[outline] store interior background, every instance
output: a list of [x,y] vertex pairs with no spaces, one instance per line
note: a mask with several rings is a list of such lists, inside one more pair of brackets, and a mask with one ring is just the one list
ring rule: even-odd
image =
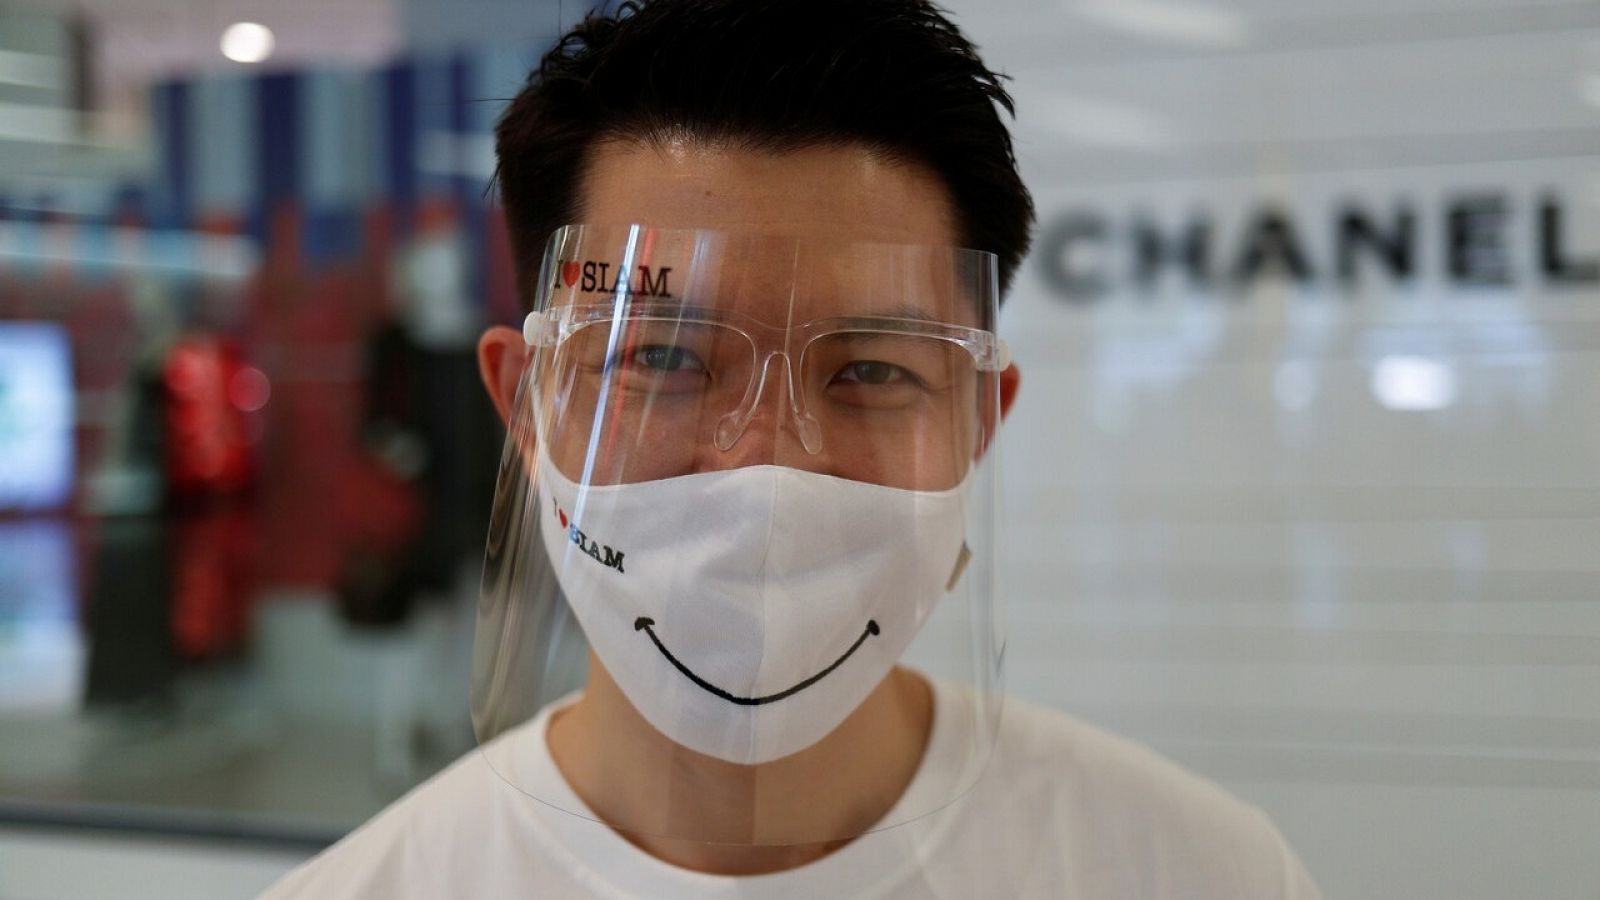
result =
[[[1018,153],[1041,214],[1038,241],[1001,318],[1025,381],[1003,440],[1008,689],[1143,740],[1270,812],[1330,898],[1595,898],[1600,873],[1600,159],[1600,3],[1467,0],[960,0],[947,4],[1014,88]],[[470,362],[476,328],[515,315],[503,231],[483,191],[493,164],[487,129],[542,48],[586,6],[540,0],[0,0],[0,899],[247,897],[472,746],[466,695],[477,568],[500,437]],[[273,52],[259,64],[225,59],[221,36],[236,21],[268,26]]]

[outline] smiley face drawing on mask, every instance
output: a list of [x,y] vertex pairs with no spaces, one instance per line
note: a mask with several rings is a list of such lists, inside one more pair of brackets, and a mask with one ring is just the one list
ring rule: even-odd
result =
[[[571,606],[602,663],[643,716],[667,737],[700,753],[743,765],[761,764],[804,749],[834,729],[886,675],[917,633],[942,594],[963,549],[965,485],[930,492],[896,489],[778,466],[755,466],[620,485],[580,487],[541,455],[541,486],[553,499],[542,518],[544,545]],[[626,570],[606,563],[599,539],[625,547]],[[849,530],[804,526],[837,520],[837,510],[854,510]],[[572,510],[564,527],[560,510]]]

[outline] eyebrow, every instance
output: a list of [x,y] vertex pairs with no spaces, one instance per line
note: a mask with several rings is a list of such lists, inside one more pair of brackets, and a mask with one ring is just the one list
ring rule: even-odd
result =
[[917,320],[930,323],[940,323],[944,321],[921,307],[911,304],[899,304],[888,308],[853,313],[854,316],[885,318],[893,318]]
[[[910,303],[901,303],[885,307],[866,310],[850,311],[841,315],[828,317],[907,319],[934,324],[943,324],[946,320],[935,315],[924,308]],[[681,304],[674,307],[683,318],[694,320],[717,320],[728,312],[718,308],[692,304]]]

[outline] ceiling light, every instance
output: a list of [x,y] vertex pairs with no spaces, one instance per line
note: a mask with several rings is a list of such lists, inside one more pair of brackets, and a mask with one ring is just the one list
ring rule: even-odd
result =
[[1453,403],[1456,393],[1456,381],[1454,369],[1445,362],[1433,358],[1410,356],[1390,356],[1379,360],[1372,372],[1371,387],[1374,395],[1385,408],[1402,411],[1429,411],[1447,408]]
[[271,30],[261,24],[252,22],[239,22],[231,25],[223,32],[220,44],[223,55],[232,61],[249,64],[260,63],[270,56],[274,47],[274,36]]

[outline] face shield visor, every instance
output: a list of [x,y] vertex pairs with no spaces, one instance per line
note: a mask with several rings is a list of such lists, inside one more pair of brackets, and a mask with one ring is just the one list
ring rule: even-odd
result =
[[[472,683],[473,725],[483,746],[559,700],[575,711],[603,693],[624,698],[583,719],[602,755],[627,762],[618,776],[649,796],[614,804],[556,789],[511,753],[485,753],[498,775],[536,800],[627,832],[673,840],[776,845],[838,841],[926,816],[962,795],[986,763],[998,724],[1002,631],[994,598],[995,448],[1006,347],[995,335],[997,265],[992,254],[953,248],[804,240],[778,236],[620,226],[569,226],[555,233],[545,254],[535,307],[523,326],[528,353],[511,410],[487,545]],[[851,805],[833,787],[873,782],[889,748],[910,746],[920,760],[900,797],[866,817],[814,814]],[[906,694],[902,662],[938,681],[932,708]],[[736,815],[690,815],[705,793],[731,785]]]

